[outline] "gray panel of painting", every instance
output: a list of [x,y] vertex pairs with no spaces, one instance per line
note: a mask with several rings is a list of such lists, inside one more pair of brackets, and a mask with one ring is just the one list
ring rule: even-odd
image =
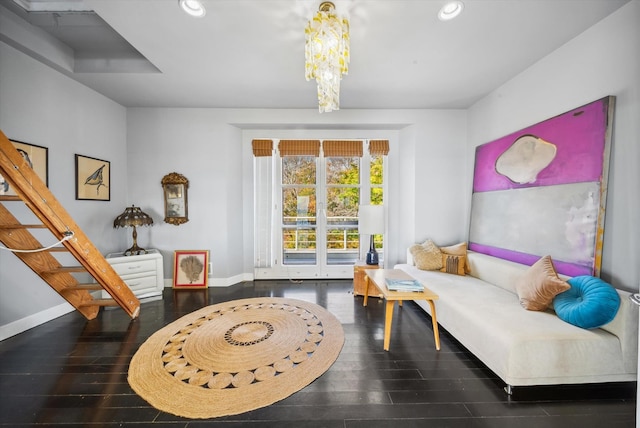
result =
[[536,255],[550,255],[557,260],[592,262],[594,257],[594,247],[600,196],[600,185],[596,182],[588,182],[553,186],[535,187],[513,190],[474,193],[472,199],[470,234],[470,242]]

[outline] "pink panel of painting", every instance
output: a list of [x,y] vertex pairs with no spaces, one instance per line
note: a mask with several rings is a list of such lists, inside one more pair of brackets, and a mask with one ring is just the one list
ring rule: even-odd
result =
[[[608,124],[608,99],[604,98],[516,132],[486,144],[477,147],[474,177],[474,192],[479,192],[582,182],[602,181],[603,160],[605,145],[605,135]],[[516,140],[525,135],[532,135],[556,146],[557,150],[556,155],[552,162],[539,173],[534,183],[519,184],[496,172],[496,161]]]

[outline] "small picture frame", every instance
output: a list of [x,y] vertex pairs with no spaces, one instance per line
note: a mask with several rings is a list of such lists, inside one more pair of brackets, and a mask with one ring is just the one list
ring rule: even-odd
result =
[[207,288],[208,284],[209,250],[174,250],[174,264],[173,289],[194,289]]
[[110,201],[110,162],[108,161],[76,154],[75,159],[76,185],[76,200],[91,200]]
[[[48,148],[15,140],[10,140],[14,146],[33,170],[40,179],[48,186]],[[0,196],[16,196],[16,194],[7,181],[0,174]]]

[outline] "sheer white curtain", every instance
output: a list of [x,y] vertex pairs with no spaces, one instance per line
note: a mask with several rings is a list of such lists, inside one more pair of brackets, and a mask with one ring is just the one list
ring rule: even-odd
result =
[[254,155],[254,214],[255,218],[254,227],[255,227],[254,234],[255,239],[254,252],[254,268],[273,267],[273,252],[272,227],[274,207],[273,196],[273,167],[274,157],[272,156],[273,148],[273,140],[255,140],[252,142]]

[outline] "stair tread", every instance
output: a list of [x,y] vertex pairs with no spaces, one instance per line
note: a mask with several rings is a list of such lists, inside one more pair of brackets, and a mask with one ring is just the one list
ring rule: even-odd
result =
[[61,291],[70,291],[85,290],[89,291],[98,290],[103,290],[103,287],[99,284],[92,283],[88,284],[79,284],[75,286],[66,287]]
[[47,228],[47,226],[43,224],[0,224],[0,229],[20,229],[39,228]]
[[118,302],[112,299],[92,299],[94,300],[84,302],[79,304],[78,303],[78,307],[99,306],[119,306]]
[[58,273],[82,272],[86,272],[86,268],[82,266],[62,266],[60,267],[43,272],[43,273],[47,274],[47,273],[51,274]]

